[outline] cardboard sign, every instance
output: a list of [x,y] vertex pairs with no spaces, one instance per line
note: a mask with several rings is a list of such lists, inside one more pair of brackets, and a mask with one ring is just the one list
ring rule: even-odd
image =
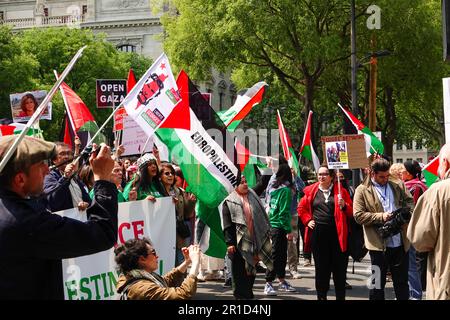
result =
[[368,167],[369,163],[366,155],[364,134],[358,135],[350,135],[326,136],[321,138],[323,149],[323,153],[327,160],[328,167],[331,169],[356,169]]
[[126,96],[126,80],[114,80],[96,79],[96,88],[97,108],[105,108],[117,106],[123,101]]

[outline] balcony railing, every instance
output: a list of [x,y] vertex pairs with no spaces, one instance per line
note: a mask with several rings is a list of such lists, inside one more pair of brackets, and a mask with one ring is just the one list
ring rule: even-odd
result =
[[61,15],[63,16],[39,17],[30,18],[12,19],[0,20],[0,24],[9,25],[15,28],[27,28],[38,27],[61,26],[68,25],[72,26],[85,21],[85,15]]

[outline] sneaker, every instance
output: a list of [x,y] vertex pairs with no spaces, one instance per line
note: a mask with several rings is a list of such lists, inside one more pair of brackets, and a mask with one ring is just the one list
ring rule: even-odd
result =
[[352,286],[347,282],[345,284],[345,289],[348,290],[352,290]]
[[302,278],[300,274],[301,273],[296,272],[298,271],[293,270],[291,271],[290,272],[290,273],[292,277],[292,279],[300,279]]
[[265,268],[262,266],[261,265],[259,262],[256,266],[256,272],[259,273],[266,273],[266,268]]
[[278,291],[291,292],[296,292],[297,290],[293,287],[286,281],[284,281],[279,284]]
[[311,262],[311,260],[309,259],[305,259],[303,266],[306,267],[308,267],[312,265]]
[[228,288],[232,287],[232,279],[230,278],[228,279],[227,279],[223,285],[223,288]]
[[268,296],[275,296],[277,295],[276,292],[271,283],[267,282],[266,283],[264,290],[264,294]]
[[197,276],[198,283],[199,282],[204,282],[206,281],[204,273],[199,273]]

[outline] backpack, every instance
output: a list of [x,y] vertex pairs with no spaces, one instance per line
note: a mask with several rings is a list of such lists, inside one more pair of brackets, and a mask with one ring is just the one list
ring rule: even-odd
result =
[[355,221],[353,217],[349,219],[348,249],[348,253],[354,261],[359,262],[365,257],[368,251],[364,243],[364,236],[363,227]]

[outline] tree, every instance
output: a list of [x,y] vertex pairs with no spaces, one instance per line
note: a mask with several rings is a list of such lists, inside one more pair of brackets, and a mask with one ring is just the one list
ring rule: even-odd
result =
[[[134,69],[137,77],[141,76],[151,65],[151,60],[137,54],[120,52],[110,43],[106,41],[104,34],[95,35],[89,30],[66,28],[35,28],[11,37],[12,46],[18,53],[27,52],[21,56],[27,57],[32,67],[24,71],[22,77],[27,76],[28,82],[20,81],[19,74],[13,68],[21,65],[17,62],[12,63],[12,69],[1,75],[8,79],[8,83],[24,83],[13,92],[21,92],[42,89],[49,90],[56,81],[53,70],[61,73],[65,68],[75,53],[84,45],[88,46],[81,57],[67,77],[65,81],[80,97],[90,109],[98,124],[101,125],[111,113],[111,109],[96,109],[96,79],[126,79],[130,67]],[[52,121],[41,121],[40,125],[47,140],[57,140],[65,108],[61,97],[58,92],[53,99]],[[113,126],[111,122],[106,128],[107,134]],[[6,93],[11,92],[11,89],[5,89]],[[10,117],[10,113],[6,112],[5,116]],[[4,102],[8,101],[5,94]]]
[[10,99],[9,95],[13,93],[21,92],[26,90],[34,85],[34,83],[32,75],[36,72],[38,65],[37,61],[28,55],[19,42],[8,27],[0,26],[0,104],[3,108],[0,108],[0,118],[11,118]]

